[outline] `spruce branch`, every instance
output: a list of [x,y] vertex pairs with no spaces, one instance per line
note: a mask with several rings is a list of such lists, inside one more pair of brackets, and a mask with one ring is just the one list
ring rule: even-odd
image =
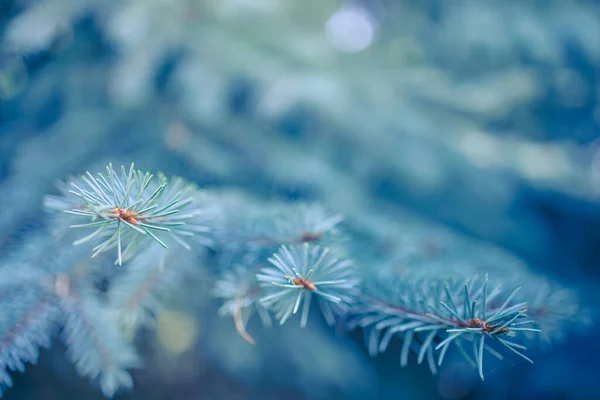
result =
[[[141,364],[130,339],[138,326],[148,324],[171,292],[181,287],[191,275],[198,277],[196,250],[211,246],[219,267],[228,269],[214,285],[213,295],[224,300],[218,314],[231,316],[240,335],[251,344],[256,342],[245,329],[250,318],[257,313],[265,326],[271,326],[271,312],[281,325],[299,312],[301,328],[306,326],[314,297],[327,323],[332,325],[342,317],[348,329],[362,328],[369,353],[374,356],[387,350],[392,339],[401,338],[400,364],[405,367],[413,351],[419,364],[426,361],[434,374],[450,349],[458,351],[477,371],[482,380],[489,355],[502,360],[508,352],[530,362],[525,345],[545,343],[558,337],[563,325],[581,316],[572,295],[555,285],[535,285],[529,274],[498,280],[500,269],[492,269],[495,282],[475,277],[466,282],[455,276],[459,268],[452,267],[466,258],[462,250],[450,252],[439,248],[404,252],[398,260],[418,264],[423,274],[409,275],[387,267],[365,270],[365,279],[360,279],[346,252],[356,248],[342,245],[346,238],[340,226],[344,218],[313,204],[252,201],[243,196],[201,192],[196,186],[176,177],[169,179],[159,173],[157,179],[132,167],[116,172],[109,163],[105,175],[85,175],[57,185],[61,195],[46,197],[45,207],[71,219],[70,228],[59,235],[70,243],[81,229],[92,229],[91,233],[75,239],[75,244],[89,244],[93,257],[117,249],[116,264],[129,263],[129,269],[95,268],[104,258],[100,257],[92,265],[86,245],[47,257],[58,245],[45,237],[32,238],[26,259],[40,268],[5,269],[6,279],[0,281],[6,301],[0,294],[0,385],[11,385],[10,370],[22,370],[26,362],[36,362],[40,347],[48,347],[56,329],[63,324],[62,337],[78,373],[98,383],[105,397],[111,397],[120,389],[134,385],[129,370]],[[164,250],[171,241],[190,251]],[[100,293],[96,291],[98,279],[107,284]],[[480,270],[473,265],[468,274],[474,276]],[[516,287],[523,282],[529,283],[522,289]]]
[[567,328],[576,329],[584,329],[590,324],[591,320],[588,310],[580,305],[580,300],[574,292],[554,282],[532,277],[522,277],[531,283],[523,287],[515,297],[516,301],[526,301],[528,309],[527,313],[534,320],[541,331],[541,333],[523,332],[529,342],[545,351],[553,345],[562,342],[565,338]]
[[272,266],[263,268],[256,276],[262,287],[267,288],[266,293],[259,301],[274,312],[282,325],[292,314],[296,314],[302,305],[301,327],[306,326],[310,309],[313,294],[317,297],[322,312],[327,322],[331,325],[335,322],[335,317],[345,312],[354,300],[355,292],[358,281],[353,272],[351,260],[341,258],[329,249],[308,243],[302,245],[288,246],[282,246],[278,252],[268,259]]
[[225,272],[221,278],[216,282],[213,294],[214,296],[223,300],[223,303],[217,312],[222,316],[229,316],[233,317],[236,329],[242,338],[251,344],[255,344],[255,340],[246,330],[246,326],[249,320],[255,313],[259,315],[262,325],[269,328],[272,324],[271,317],[268,310],[261,304],[260,299],[264,292],[264,288],[260,286],[256,276],[256,267],[247,268],[239,264],[233,266],[229,271]]
[[36,364],[39,354],[39,348],[50,348],[52,335],[56,329],[59,312],[53,297],[46,294],[36,295],[32,293],[23,293],[19,294],[13,294],[10,302],[2,302],[0,320],[0,396],[4,388],[12,386],[12,380],[8,371],[24,371],[26,363]]
[[[116,264],[122,265],[123,261],[132,257],[148,237],[165,248],[169,247],[165,242],[167,237],[189,250],[188,238],[198,235],[202,238],[210,229],[200,222],[203,210],[192,206],[197,193],[196,188],[179,178],[173,179],[173,187],[168,187],[167,179],[159,173],[158,182],[154,182],[152,174],[134,169],[133,162],[128,171],[122,166],[119,174],[113,168],[112,163],[107,166],[105,175],[100,173],[95,177],[89,172],[79,178],[70,180],[69,191],[65,193],[65,185],[58,186],[63,196],[48,196],[45,201],[46,207],[52,210],[65,212],[78,218],[81,222],[69,226],[75,229],[94,229],[91,233],[75,241],[75,246],[94,240],[100,241],[93,249],[92,257],[116,248],[117,254]],[[211,244],[210,239],[200,239],[201,244]]]
[[0,396],[5,388],[12,386],[12,379],[8,372],[13,371],[24,371],[26,363],[36,364],[41,349],[50,347],[52,340],[60,325],[60,320],[62,313],[55,288],[55,281],[53,276],[40,268],[36,268],[25,265],[17,264],[6,266],[0,269],[0,290],[2,294],[0,298]]
[[194,262],[193,253],[182,254],[174,249],[170,249],[165,252],[160,246],[153,244],[144,252],[138,255],[128,264],[128,268],[113,279],[106,295],[107,299],[107,306],[116,317],[119,326],[127,336],[132,337],[138,327],[149,326],[154,322],[156,313],[165,303],[170,295],[176,292],[188,275],[198,275],[198,266]]
[[270,255],[282,245],[292,245],[304,243],[312,243],[330,246],[334,244],[338,245],[344,240],[340,224],[344,220],[341,215],[328,212],[324,207],[318,204],[294,203],[250,200],[246,196],[240,199],[234,194],[227,194],[217,199],[227,211],[222,213],[217,232],[217,239],[227,253],[264,251]]
[[[528,348],[511,338],[520,336],[527,341],[523,334],[540,332],[527,317],[527,306],[525,302],[518,302],[514,300],[520,288],[508,291],[499,285],[490,285],[486,277],[480,284],[475,277],[470,281],[445,281],[431,277],[419,278],[403,276],[390,277],[383,274],[371,290],[367,289],[362,302],[351,310],[348,329],[363,328],[371,356],[385,351],[393,337],[398,336],[402,338],[401,365],[406,367],[410,349],[417,353],[418,364],[427,358],[430,369],[434,374],[443,361],[447,350],[453,345],[466,360],[477,368],[480,376],[484,380],[483,366],[485,354],[490,354],[500,359],[504,356],[493,347],[503,348],[528,361],[534,362],[521,352]],[[470,356],[465,348],[473,349]]]
[[340,226],[344,219],[343,215],[328,212],[322,205],[317,204],[297,203],[281,205],[273,208],[271,212],[273,216],[274,231],[271,240],[277,243],[278,246],[288,244],[288,245],[304,243],[317,243],[321,245],[340,244],[344,239]]
[[49,285],[49,275],[42,270],[24,265],[4,266],[0,271],[0,334],[0,396],[4,388],[12,386],[12,379],[9,374],[10,371],[24,371],[26,363],[36,364],[40,348],[49,348],[51,344],[51,339],[57,328],[60,311],[56,299]]
[[97,299],[92,290],[80,287],[71,287],[67,282],[62,293],[62,304],[64,311],[64,324],[62,337],[67,347],[68,358],[73,362],[78,373],[98,383],[103,394],[107,397],[113,397],[118,390],[133,388],[133,380],[128,370],[139,367],[141,363],[134,349],[123,337],[119,331],[117,323],[105,311],[101,302]]
[[51,296],[45,296],[34,298],[22,298],[14,299],[20,302],[19,310],[8,310],[3,306],[2,315],[0,322],[0,387],[8,387],[12,385],[12,380],[8,372],[13,371],[24,372],[26,362],[36,364],[40,348],[49,348],[51,344],[51,338],[55,329],[59,312]]
[[[40,349],[49,347],[56,333],[61,327],[64,342],[67,346],[70,359],[74,362],[78,373],[91,379],[97,379],[105,396],[111,397],[119,387],[131,387],[131,379],[126,370],[136,365],[137,356],[123,339],[116,323],[111,318],[106,308],[95,291],[81,289],[93,283],[86,264],[74,267],[65,261],[69,261],[74,264],[73,256],[60,258],[35,267],[24,265],[5,266],[0,271],[0,288],[3,294],[0,298],[0,370],[0,384],[5,387],[11,385],[11,379],[7,372],[16,370],[23,371],[26,362],[36,363]],[[59,269],[53,265],[60,260],[66,263]]]

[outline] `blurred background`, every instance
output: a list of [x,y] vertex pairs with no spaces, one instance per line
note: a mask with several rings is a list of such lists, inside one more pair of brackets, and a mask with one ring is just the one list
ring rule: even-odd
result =
[[[180,175],[207,188],[232,188],[257,198],[317,201],[346,216],[361,258],[393,259],[412,248],[435,242],[460,251],[465,263],[506,267],[523,260],[531,272],[551,279],[578,293],[584,305],[596,314],[600,273],[600,2],[589,0],[555,1],[409,0],[0,0],[0,254],[21,244],[42,225],[42,195],[53,192],[55,180],[105,165],[135,162],[140,169]],[[536,364],[513,363],[486,372],[486,383],[478,382],[477,374],[452,363],[433,378],[425,365],[400,368],[397,348],[373,360],[367,356],[360,335],[333,331],[317,319],[303,330],[293,324],[267,330],[252,322],[249,327],[259,344],[251,347],[238,336],[231,320],[218,318],[214,300],[199,301],[192,316],[184,299],[175,299],[171,308],[158,315],[157,330],[139,340],[146,367],[134,373],[136,388],[117,397],[125,399],[266,399],[345,398],[466,399],[600,399],[598,325],[563,327],[566,340],[545,351],[531,351]],[[73,371],[58,343],[16,379],[5,399],[98,399],[100,395]]]

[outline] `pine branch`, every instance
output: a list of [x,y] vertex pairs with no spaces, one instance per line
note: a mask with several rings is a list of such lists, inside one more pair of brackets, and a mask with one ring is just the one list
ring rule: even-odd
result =
[[577,294],[555,283],[530,277],[521,278],[529,282],[516,296],[516,301],[527,301],[528,315],[536,321],[536,325],[540,328],[541,333],[524,332],[527,340],[543,349],[548,349],[554,344],[564,341],[567,328],[576,329],[585,329],[591,322],[589,312],[581,306]]
[[318,243],[322,246],[341,244],[345,239],[340,226],[344,219],[342,215],[330,213],[322,206],[318,204],[293,203],[287,204],[273,205],[270,211],[273,219],[274,229],[271,240],[276,243],[278,247],[282,245],[290,245],[304,243]]
[[91,290],[87,289],[70,287],[64,292],[62,304],[65,316],[62,338],[67,346],[67,353],[79,374],[92,380],[97,381],[103,394],[107,397],[113,397],[119,389],[128,389],[133,387],[133,380],[128,371],[129,369],[139,367],[141,363],[133,347],[125,341],[119,331],[117,323],[110,316]]
[[270,327],[272,324],[271,317],[269,311],[261,304],[260,299],[264,292],[264,288],[260,286],[256,276],[256,266],[250,267],[245,267],[239,264],[233,266],[230,270],[224,273],[221,279],[216,282],[213,294],[216,298],[221,298],[224,302],[217,312],[222,316],[229,316],[233,317],[236,328],[239,334],[247,341],[252,344],[256,344],[254,340],[246,330],[247,323],[254,313],[258,314],[264,327]]
[[133,259],[124,272],[113,279],[107,294],[108,301],[107,305],[116,315],[119,325],[128,335],[132,336],[136,329],[141,326],[150,326],[158,309],[163,305],[169,295],[179,290],[183,281],[187,275],[198,275],[199,267],[195,264],[191,253],[182,254],[174,250],[163,251],[159,246],[155,245]]
[[[520,287],[511,291],[498,285],[490,285],[487,278],[480,284],[475,277],[469,282],[454,281],[448,282],[430,277],[420,279],[406,276],[392,278],[384,273],[373,287],[367,290],[361,304],[352,309],[348,325],[349,330],[358,327],[365,329],[369,351],[372,356],[385,351],[393,337],[398,336],[402,339],[401,365],[406,367],[410,349],[417,353],[417,360],[420,364],[426,357],[432,373],[436,373],[437,366],[441,365],[448,349],[453,345],[469,363],[477,367],[480,377],[484,379],[483,369],[485,354],[490,354],[500,359],[504,358],[494,347],[503,348],[533,363],[522,351],[527,347],[508,339],[515,337],[527,340],[522,334],[540,332],[527,317],[527,303],[514,301]],[[466,352],[465,347],[471,349],[472,357]]]
[[[172,240],[185,248],[191,248],[186,239],[199,234],[201,238],[210,230],[201,224],[203,210],[191,206],[198,194],[195,187],[178,178],[174,179],[173,188],[167,188],[167,180],[163,175],[159,175],[158,183],[153,181],[153,175],[135,169],[132,163],[128,172],[122,167],[119,175],[110,163],[106,169],[106,175],[98,174],[96,178],[89,172],[77,179],[72,179],[67,193],[65,184],[59,185],[62,196],[48,196],[44,204],[51,210],[65,212],[74,216],[83,221],[69,226],[78,229],[94,229],[91,233],[74,242],[75,245],[98,240],[98,244],[94,247],[92,257],[116,248],[117,254],[116,264],[120,265],[135,254],[148,237],[167,249],[166,239]],[[212,241],[202,238],[200,242],[208,245]]]
[[123,340],[116,324],[93,292],[76,287],[86,284],[90,275],[79,275],[79,270],[75,269],[72,276],[61,273],[50,273],[39,267],[18,266],[13,268],[5,267],[0,272],[0,287],[2,294],[0,303],[0,386],[10,386],[12,382],[8,372],[16,370],[23,371],[27,362],[36,363],[40,348],[47,348],[61,325],[71,360],[75,363],[78,373],[89,378],[99,380],[103,393],[108,397],[112,396],[119,387],[129,387],[132,383],[126,369],[138,365],[136,353]]
[[218,242],[225,253],[252,252],[262,251],[271,254],[282,245],[292,245],[304,243],[317,243],[323,246],[339,245],[345,239],[339,226],[343,219],[342,215],[329,213],[319,204],[289,203],[270,201],[259,201],[255,199],[249,199],[247,195],[242,197],[236,193],[232,194],[226,193],[216,199],[222,206],[224,210],[221,215],[216,234]]
[[[73,243],[94,246],[91,257],[117,249],[116,264],[130,263],[126,269],[89,268],[89,250],[51,254],[58,245],[41,237],[34,239],[24,260],[39,267],[11,270],[0,284],[6,298],[0,304],[4,311],[0,319],[0,384],[11,385],[9,371],[24,369],[24,363],[36,361],[40,347],[48,346],[59,321],[63,322],[62,337],[78,373],[98,383],[105,397],[112,397],[120,389],[134,386],[129,370],[141,364],[129,339],[139,325],[148,325],[171,291],[179,289],[187,272],[197,275],[195,252],[163,251],[171,241],[188,250],[212,246],[220,267],[229,267],[215,285],[213,295],[225,301],[218,313],[232,316],[239,334],[254,345],[254,340],[245,329],[248,321],[256,312],[266,326],[271,326],[271,312],[282,325],[294,314],[300,313],[300,327],[306,327],[314,296],[326,321],[331,325],[343,318],[348,329],[362,328],[370,355],[382,353],[396,336],[402,340],[401,365],[407,365],[411,351],[435,373],[452,347],[484,377],[484,366],[489,354],[502,360],[508,352],[529,361],[524,344],[543,344],[557,337],[563,325],[581,316],[574,295],[551,286],[534,285],[535,280],[520,269],[517,278],[503,279],[504,287],[496,282],[447,278],[448,265],[462,260],[464,250],[423,252],[419,250],[400,255],[406,261],[438,264],[420,276],[399,272],[391,263],[376,270],[363,268],[366,280],[361,278],[346,252],[355,248],[347,245],[341,226],[343,218],[317,205],[253,201],[235,194],[205,193],[177,176],[169,180],[160,173],[156,182],[151,174],[135,170],[132,164],[128,171],[122,166],[119,174],[109,164],[106,175],[86,175],[58,185],[61,196],[47,196],[45,206],[70,222],[70,233],[90,227],[94,231]],[[101,296],[94,288],[98,277],[109,281]],[[522,291],[514,283],[529,282]],[[536,317],[537,325],[526,314]],[[444,273],[438,266],[444,261]],[[61,232],[65,238],[73,234]]]
[[11,386],[12,382],[9,371],[24,371],[26,363],[36,364],[40,348],[49,348],[52,337],[57,330],[60,313],[56,296],[51,287],[51,276],[38,268],[32,268],[25,265],[4,266],[0,271],[0,289],[1,293],[0,302],[0,395],[3,388]]
[[38,295],[31,293],[25,292],[20,294],[11,292],[11,299],[3,299],[0,314],[0,396],[3,388],[12,386],[12,380],[8,371],[24,371],[26,363],[36,364],[39,354],[39,348],[49,348],[51,344],[51,339],[57,327],[57,319],[60,314],[55,297],[47,294]]
[[[319,243],[331,243],[340,252],[338,244],[345,240],[338,225],[344,218],[339,215],[327,213],[322,206],[299,203],[279,203],[273,202],[261,203],[249,201],[245,204],[236,197],[230,195],[226,197],[227,204],[235,203],[231,213],[223,213],[226,217],[219,226],[218,235],[224,245],[220,250],[227,256],[227,263],[234,264],[217,282],[213,295],[224,300],[224,304],[219,310],[219,314],[233,316],[236,328],[242,337],[252,344],[254,340],[245,330],[247,322],[254,313],[258,313],[264,326],[270,326],[271,320],[268,309],[275,307],[284,303],[269,304],[268,294],[282,289],[273,287],[271,280],[279,281],[281,277],[263,277],[263,282],[256,274],[256,269],[282,245],[286,245],[290,248]],[[336,315],[342,314],[347,304],[331,304],[319,301],[323,313],[328,323],[333,324]],[[307,293],[304,302],[302,325],[306,324],[311,303],[312,293]],[[321,290],[319,294],[327,295],[327,290]],[[350,265],[342,264],[341,271]],[[345,301],[350,301],[348,296],[343,296]],[[267,303],[260,300],[267,296]],[[323,253],[329,253],[330,249],[325,249]],[[353,278],[351,285],[356,283]],[[284,279],[285,284],[290,282]]]
[[256,276],[261,285],[267,289],[265,295],[260,299],[261,303],[274,311],[277,317],[282,325],[292,314],[296,314],[302,305],[301,327],[306,326],[310,309],[312,296],[315,295],[325,318],[331,326],[335,321],[335,317],[345,312],[354,300],[355,291],[358,281],[353,273],[350,260],[340,258],[329,249],[307,243],[300,245],[282,246],[278,252],[268,260],[273,266],[264,268]]

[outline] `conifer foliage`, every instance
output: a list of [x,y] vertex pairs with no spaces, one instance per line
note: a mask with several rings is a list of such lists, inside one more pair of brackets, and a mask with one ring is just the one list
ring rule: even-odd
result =
[[[4,390],[12,384],[10,371],[23,371],[27,363],[36,363],[41,348],[48,348],[57,337],[67,346],[67,355],[79,374],[91,380],[107,398],[134,385],[130,370],[143,364],[130,338],[139,326],[149,327],[155,311],[182,282],[182,273],[201,275],[200,264],[209,265],[212,295],[222,300],[221,315],[231,317],[239,334],[251,344],[259,345],[246,329],[249,319],[257,313],[265,328],[271,327],[273,319],[282,325],[297,316],[301,327],[308,327],[312,309],[330,325],[344,326],[348,330],[361,329],[371,356],[387,351],[393,339],[401,342],[400,365],[407,366],[411,352],[415,352],[417,364],[427,360],[430,370],[435,374],[449,351],[455,350],[484,378],[487,355],[501,360],[510,355],[533,362],[526,353],[527,347],[561,335],[561,329],[577,312],[574,297],[561,297],[560,304],[548,300],[551,293],[560,293],[560,287],[545,288],[541,296],[535,289],[539,283],[528,277],[525,290],[511,284],[514,280],[499,281],[482,270],[480,276],[446,278],[400,271],[391,263],[353,261],[353,235],[343,234],[343,216],[330,213],[318,204],[294,204],[257,201],[233,192],[207,192],[178,177],[170,178],[124,167],[116,169],[109,163],[104,174],[88,173],[58,184],[58,194],[46,197],[45,206],[52,214],[46,247],[37,249],[37,262],[5,264],[0,270],[1,301],[0,326],[0,384]],[[211,256],[202,256],[206,248],[211,247]],[[102,263],[107,254],[110,262]]]

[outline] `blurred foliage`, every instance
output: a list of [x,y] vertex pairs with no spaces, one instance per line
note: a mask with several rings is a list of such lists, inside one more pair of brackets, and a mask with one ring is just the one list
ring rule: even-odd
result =
[[[475,1],[306,0],[301,2],[266,0],[0,0],[0,189],[4,206],[0,218],[0,260],[31,262],[51,250],[43,236],[35,235],[52,222],[42,213],[42,196],[53,192],[55,180],[86,170],[99,170],[109,161],[182,176],[206,188],[235,188],[245,200],[287,199],[318,202],[346,217],[346,230],[354,239],[357,262],[397,260],[407,268],[437,272],[449,265],[466,273],[499,271],[509,275],[517,263],[512,253],[526,261],[532,273],[543,274],[578,292],[588,307],[596,306],[600,247],[600,141],[600,7],[597,1]],[[536,366],[521,364],[487,372],[485,385],[475,382],[457,365],[431,379],[425,366],[400,370],[396,350],[371,361],[353,338],[337,336],[325,327],[305,330],[287,325],[270,330],[252,329],[255,340],[270,345],[252,347],[238,337],[230,319],[217,319],[217,304],[197,279],[189,279],[208,294],[194,306],[175,296],[172,308],[158,317],[157,336],[141,337],[148,366],[134,375],[137,390],[123,398],[309,398],[378,396],[412,398],[539,398],[592,399],[600,397],[597,385],[598,327],[567,335],[568,341],[546,353],[535,354]],[[5,398],[95,398],[55,348],[42,354],[42,363],[19,378]],[[443,257],[421,258],[421,252],[435,254],[441,248]]]

